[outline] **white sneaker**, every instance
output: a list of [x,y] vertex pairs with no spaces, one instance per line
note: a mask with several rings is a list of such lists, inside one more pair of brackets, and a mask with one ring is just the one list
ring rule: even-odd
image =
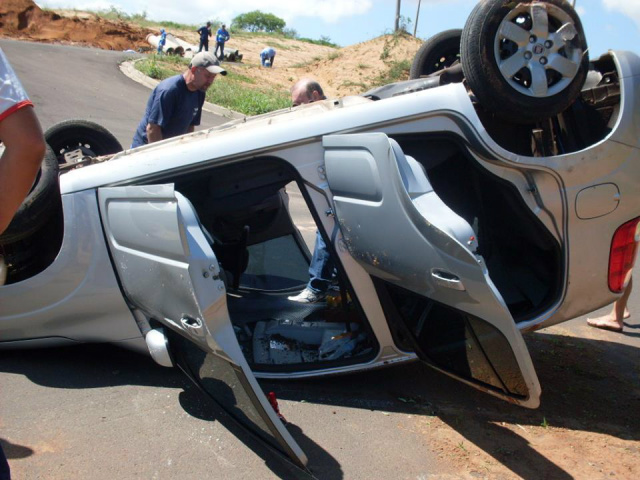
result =
[[325,299],[327,295],[326,292],[314,292],[308,288],[303,289],[298,295],[288,297],[288,300],[301,303],[314,303],[319,302]]

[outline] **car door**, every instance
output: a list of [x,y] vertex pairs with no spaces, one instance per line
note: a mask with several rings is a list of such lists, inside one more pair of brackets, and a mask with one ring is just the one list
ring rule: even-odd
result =
[[533,408],[539,406],[540,386],[526,346],[504,301],[492,281],[482,258],[476,251],[478,246],[472,226],[446,206],[434,192],[421,166],[414,159],[405,156],[397,143],[381,132],[325,136],[323,142],[327,180],[332,193],[336,216],[344,241],[352,256],[371,276],[389,324],[400,333],[393,338],[405,338],[421,360],[438,369],[494,395],[520,405]]
[[307,458],[285,427],[259,386],[244,357],[236,338],[227,309],[225,285],[221,277],[219,265],[210,245],[207,232],[202,228],[191,203],[170,185],[158,185],[99,188],[98,195],[104,229],[111,255],[124,293],[132,308],[139,309],[153,322],[157,322],[167,328],[171,350],[179,367],[236,420],[265,442],[268,446],[289,457],[298,466],[304,468]]

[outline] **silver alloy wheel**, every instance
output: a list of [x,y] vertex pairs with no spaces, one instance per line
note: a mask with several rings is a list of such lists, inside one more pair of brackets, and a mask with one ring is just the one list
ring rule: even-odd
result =
[[574,40],[578,33],[571,17],[564,11],[553,4],[536,2],[531,4],[520,4],[503,19],[495,36],[494,45],[495,58],[501,74],[513,89],[528,96],[540,98],[550,97],[560,92],[570,85],[579,70],[584,52]]

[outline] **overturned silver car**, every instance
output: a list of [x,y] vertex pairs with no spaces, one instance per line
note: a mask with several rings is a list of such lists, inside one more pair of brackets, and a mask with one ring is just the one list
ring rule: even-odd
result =
[[[0,348],[21,348],[107,341],[151,355],[163,366],[178,366],[245,426],[302,468],[306,458],[258,385],[256,378],[296,378],[349,373],[419,360],[495,396],[534,409],[542,391],[521,333],[577,317],[616,300],[627,284],[640,238],[640,57],[628,52],[612,52],[587,63],[583,33],[566,2],[503,3],[481,2],[462,33],[462,76],[454,65],[356,97],[329,100],[221,125],[212,129],[106,156],[92,156],[114,146],[108,133],[85,122],[67,123],[47,135],[54,150],[40,178],[60,167],[59,183],[39,195],[47,199],[34,214],[33,198],[0,243],[9,266],[6,284],[0,288]],[[310,304],[294,303],[287,298],[305,287],[316,228],[323,237],[336,264],[335,288],[326,301]],[[464,56],[470,44],[488,46],[500,91],[510,92],[498,104],[471,84]],[[495,15],[494,30],[478,30],[472,18]],[[548,72],[542,89],[539,67],[550,64],[562,70]],[[547,99],[561,94],[563,108]],[[551,62],[539,59],[550,50]],[[531,106],[520,119],[516,113]]]

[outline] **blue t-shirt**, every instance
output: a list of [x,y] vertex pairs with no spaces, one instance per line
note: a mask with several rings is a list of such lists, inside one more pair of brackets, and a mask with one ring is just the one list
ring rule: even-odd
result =
[[228,32],[224,29],[220,28],[217,32],[217,39],[216,37],[217,42],[221,43],[225,43],[230,37]]
[[137,129],[133,139],[132,148],[140,146],[148,143],[146,128],[148,123],[157,124],[162,128],[163,138],[166,139],[187,133],[190,126],[196,126],[200,124],[202,108],[205,98],[205,92],[188,90],[186,83],[182,75],[178,75],[166,79],[159,83],[153,91],[148,100],[145,113]]

